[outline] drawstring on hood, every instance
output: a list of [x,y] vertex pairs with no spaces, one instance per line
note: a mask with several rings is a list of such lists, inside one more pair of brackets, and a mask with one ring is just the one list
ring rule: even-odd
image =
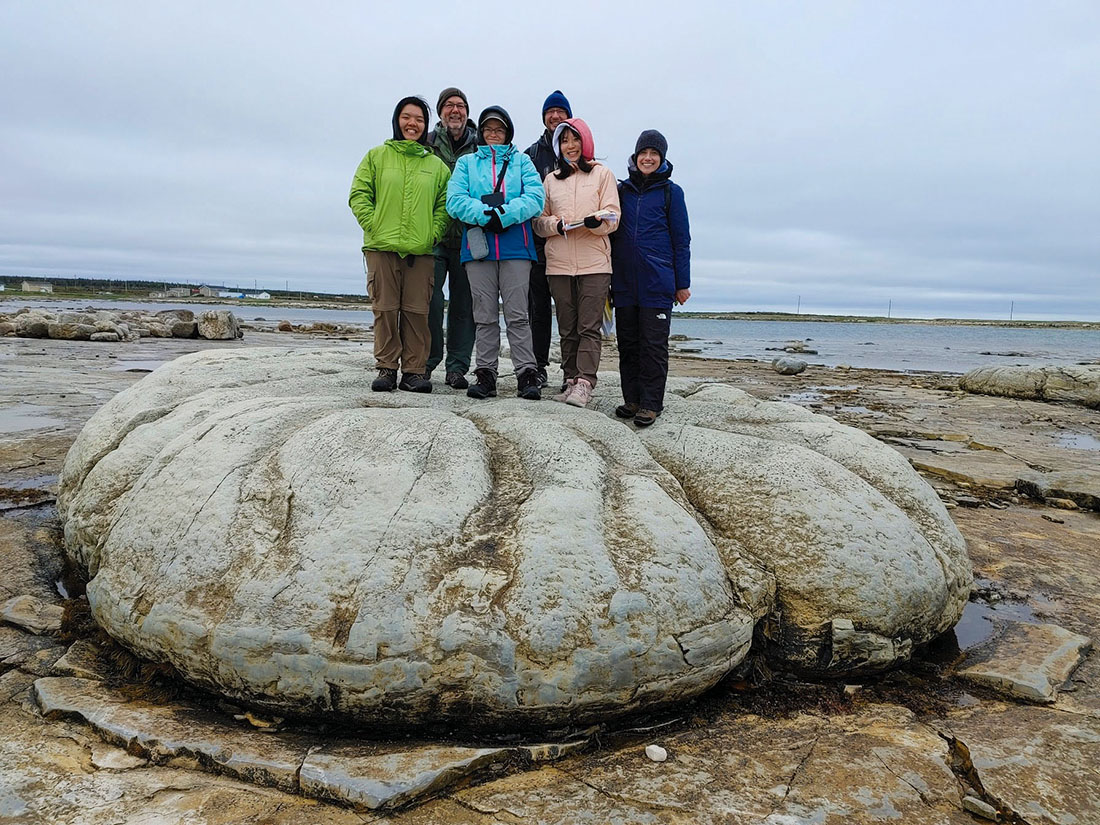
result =
[[424,146],[428,146],[427,138],[430,115],[430,109],[427,102],[419,96],[409,96],[400,100],[395,107],[392,118],[393,139],[399,141],[408,140],[401,132],[399,125],[399,116],[401,111],[406,105],[413,104],[417,106],[422,110],[424,119],[424,130],[416,142]]

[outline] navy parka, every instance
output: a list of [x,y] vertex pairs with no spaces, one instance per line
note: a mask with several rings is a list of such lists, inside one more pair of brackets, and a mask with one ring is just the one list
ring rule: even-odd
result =
[[683,189],[670,180],[673,167],[667,160],[647,179],[637,170],[632,158],[628,167],[629,177],[619,184],[621,211],[620,226],[612,237],[612,288],[615,307],[637,306],[655,308],[672,308],[676,290],[690,288],[690,229]]

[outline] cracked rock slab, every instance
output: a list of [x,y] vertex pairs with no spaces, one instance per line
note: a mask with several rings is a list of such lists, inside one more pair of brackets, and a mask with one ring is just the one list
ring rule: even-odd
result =
[[67,677],[39,678],[34,685],[35,698],[41,711],[47,716],[76,717],[86,722],[107,742],[141,753],[157,764],[182,756],[197,759],[203,767],[251,782],[292,791],[297,789],[297,771],[309,747],[307,742],[295,742],[225,725],[213,714],[180,704],[156,705],[139,700],[128,701],[122,694],[96,681]]
[[369,809],[395,808],[431,795],[461,779],[507,763],[510,755],[509,748],[422,747],[416,751],[362,755],[362,749],[354,748],[329,749],[309,754],[303,762],[300,777],[302,793],[319,798],[341,801]]
[[480,404],[444,387],[430,395],[370,393],[365,377],[373,361],[348,350],[259,349],[195,353],[166,364],[108,402],[85,426],[66,458],[57,494],[68,554],[89,573],[88,598],[95,618],[111,635],[142,657],[170,664],[194,683],[275,714],[347,715],[377,726],[450,721],[516,729],[599,720],[690,698],[713,686],[747,657],[755,621],[775,609],[785,630],[770,653],[788,668],[844,672],[845,659],[829,659],[829,621],[846,618],[857,631],[897,642],[874,666],[886,667],[954,624],[965,605],[971,576],[964,542],[935,494],[892,449],[853,429],[790,404],[761,402],[729,386],[673,381],[660,435],[639,433],[596,404],[589,410],[503,398]]
[[[145,758],[133,762],[114,747],[93,752],[93,761],[113,770],[127,770],[147,760],[155,764],[190,764],[199,769],[234,777],[247,782],[368,809],[399,808],[492,768],[517,767],[556,760],[587,745],[584,741],[481,748],[408,742],[390,743],[315,737],[291,733],[265,734],[231,723],[227,718],[184,703],[156,704],[130,698],[98,681],[67,677],[39,678],[32,687],[38,707],[48,718],[76,718],[88,724],[103,740]],[[13,691],[26,686],[18,682]]]
[[1091,648],[1091,639],[1052,624],[1038,624],[1008,621],[1003,623],[1001,630],[988,642],[969,652],[964,667],[957,672],[961,678],[993,689],[1008,696],[1034,702],[1051,703],[1056,700],[1059,686],[1066,682]]
[[59,632],[64,609],[59,605],[47,603],[31,595],[21,595],[12,598],[0,605],[0,619],[38,635]]

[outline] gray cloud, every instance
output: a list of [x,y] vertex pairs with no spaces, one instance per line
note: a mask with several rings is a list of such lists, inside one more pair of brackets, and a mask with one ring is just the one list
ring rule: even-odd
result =
[[517,4],[508,14],[446,4],[147,4],[109,1],[95,4],[44,2],[0,7],[0,274],[93,275],[220,281],[362,293],[358,229],[345,203],[351,176],[364,151],[387,137],[393,101],[413,91],[434,99],[442,85],[461,85],[477,110],[491,102],[510,108],[523,146],[538,137],[541,99],[560,86],[596,134],[597,152],[620,175],[640,129],[662,129],[693,217],[694,309],[790,310],[801,295],[803,311],[882,313],[890,300],[896,315],[1002,317],[1015,300],[1017,317],[1100,318],[1100,195],[1100,112],[1100,8],[1093,2],[955,4],[843,2],[772,4],[595,4],[576,25]]

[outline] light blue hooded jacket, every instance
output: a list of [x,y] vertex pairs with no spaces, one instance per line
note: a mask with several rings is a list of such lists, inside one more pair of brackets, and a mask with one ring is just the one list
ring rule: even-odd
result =
[[[459,157],[448,185],[446,205],[448,214],[465,225],[486,226],[490,217],[484,213],[489,208],[479,199],[493,191],[505,159],[508,163],[501,189],[505,201],[500,220],[506,230],[503,234],[486,233],[489,249],[487,260],[537,259],[531,219],[542,213],[544,201],[543,185],[531,159],[512,144],[494,145],[482,144],[475,153]],[[461,261],[466,262],[472,260],[466,231],[464,227],[461,248]]]

